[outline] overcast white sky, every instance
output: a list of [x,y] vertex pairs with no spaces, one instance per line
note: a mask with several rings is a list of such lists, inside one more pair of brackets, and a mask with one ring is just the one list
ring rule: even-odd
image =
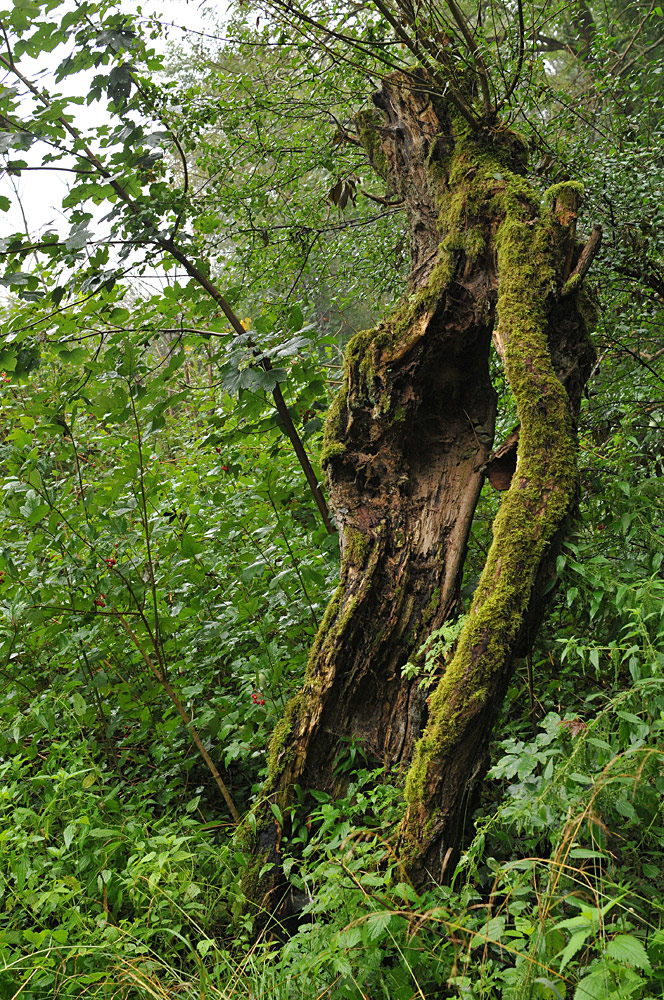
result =
[[[60,203],[66,191],[68,175],[52,171],[36,171],[30,170],[17,177],[0,176],[0,194],[10,198],[13,206],[7,213],[0,213],[0,238],[26,228],[16,197],[16,187],[20,198],[30,234],[33,238],[45,229],[55,229],[65,232],[70,231],[61,216]],[[167,32],[167,40],[175,43],[186,42],[187,37],[195,38],[194,32],[210,31],[210,25],[222,17],[227,4],[213,0],[144,0],[141,6],[144,14],[158,16],[164,25],[172,25]],[[103,108],[98,102],[77,110],[77,125],[82,128],[99,124],[103,114]],[[52,66],[41,58],[37,68],[43,73],[54,70],[63,57],[63,49],[50,55]],[[33,164],[39,162],[40,152],[36,146],[28,154],[16,153]],[[128,11],[137,9],[127,0],[118,5]],[[64,81],[56,87],[61,92],[71,92],[64,90],[69,81]],[[59,6],[54,13],[60,19],[63,15],[63,8]],[[41,76],[41,83],[48,87],[48,80]]]

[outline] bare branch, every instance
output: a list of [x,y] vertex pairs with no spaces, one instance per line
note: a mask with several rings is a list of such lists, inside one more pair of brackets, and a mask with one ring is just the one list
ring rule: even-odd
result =
[[599,225],[595,225],[589,238],[574,269],[565,283],[561,292],[561,298],[567,297],[579,286],[590,267],[600,247],[602,238],[602,227]]

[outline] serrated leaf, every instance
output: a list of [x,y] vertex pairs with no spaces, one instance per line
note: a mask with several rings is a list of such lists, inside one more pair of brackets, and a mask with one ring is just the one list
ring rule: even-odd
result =
[[569,775],[571,779],[578,783],[586,785],[593,785],[593,779],[589,776],[583,774],[579,772],[573,772]]
[[614,804],[615,810],[625,817],[635,822],[639,820],[633,805],[623,797],[620,797],[615,800]]
[[132,83],[132,67],[127,63],[123,63],[113,68],[110,73],[108,78],[107,89],[109,98],[118,106],[124,105],[130,95]]
[[304,319],[302,311],[299,305],[296,304],[289,307],[286,312],[288,328],[294,332],[301,331],[304,323]]
[[14,271],[16,272],[9,272],[0,278],[0,284],[7,286],[18,285],[20,286],[27,285],[31,278],[34,276],[27,272]]
[[375,940],[382,936],[389,926],[392,920],[393,914],[388,911],[384,911],[371,916],[368,922],[368,934],[369,940]]
[[130,312],[126,308],[120,307],[115,307],[111,312],[108,318],[110,323],[114,325],[124,325],[130,317]]
[[186,530],[182,535],[181,544],[182,553],[186,556],[191,558],[199,554],[203,551],[204,546],[193,538]]
[[360,943],[362,938],[361,928],[356,926],[340,931],[337,936],[337,943],[340,948],[344,948],[351,949]]
[[584,945],[593,928],[589,925],[588,927],[573,934],[563,951],[559,970],[561,972],[572,958],[577,954]]
[[287,357],[297,354],[302,347],[310,347],[311,342],[310,338],[302,336],[301,333],[296,336],[291,338],[274,348],[265,353],[269,356],[275,358]]
[[34,491],[30,491],[26,497],[26,502],[19,508],[20,512],[26,519],[30,525],[35,525],[49,513],[50,507],[41,501],[41,499]]
[[64,243],[65,247],[70,250],[81,249],[85,246],[92,235],[87,228],[87,223],[84,222],[79,225],[72,228],[70,235]]
[[85,360],[88,355],[86,349],[81,347],[70,350],[60,350],[58,353],[59,360],[66,363],[79,364]]
[[621,963],[626,964],[645,971],[651,971],[651,965],[643,943],[631,934],[618,934],[607,943],[606,950],[607,954]]
[[17,359],[15,350],[5,349],[0,351],[0,370],[7,372],[8,371],[14,371],[16,367]]
[[608,1000],[609,996],[615,996],[611,991],[608,975],[606,969],[596,969],[587,976],[580,980],[576,987],[574,994],[574,1000]]

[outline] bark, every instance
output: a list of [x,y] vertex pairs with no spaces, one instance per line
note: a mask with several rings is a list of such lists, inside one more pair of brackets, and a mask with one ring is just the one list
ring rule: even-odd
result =
[[[574,233],[575,207],[562,187],[557,212],[538,226],[538,198],[525,181],[526,149],[519,137],[507,131],[475,132],[428,85],[427,78],[393,74],[373,99],[380,114],[359,118],[360,133],[372,163],[407,207],[412,267],[408,292],[393,314],[375,329],[355,335],[346,351],[344,384],[328,416],[323,454],[333,511],[341,538],[341,578],[311,651],[303,689],[289,704],[271,742],[268,794],[282,809],[291,803],[295,786],[337,792],[342,784],[334,765],[350,738],[360,741],[367,756],[386,766],[411,766],[403,841],[417,878],[440,873],[449,846],[458,843],[459,803],[482,758],[494,705],[503,695],[519,635],[528,626],[532,589],[550,542],[574,503],[576,484],[572,410],[560,380],[548,370],[540,376],[540,353],[565,377],[577,408],[588,367],[588,347],[574,289],[564,300],[554,293],[568,279],[579,254]],[[532,552],[519,542],[519,558],[508,562],[529,581],[513,615],[488,686],[480,669],[470,686],[450,668],[447,689],[434,695],[436,707],[423,738],[419,741],[429,710],[418,681],[404,678],[401,670],[431,632],[456,612],[467,539],[494,435],[495,399],[488,366],[492,335],[503,354],[517,399],[516,378],[508,361],[513,325],[507,305],[523,285],[521,266],[505,233],[518,221],[525,233],[517,253],[531,251],[530,236],[545,233],[531,257],[531,283],[538,316],[556,320],[524,362],[527,376],[557,399],[553,420],[565,428],[564,461],[558,472],[564,495]],[[267,804],[257,822],[256,865],[273,862],[272,872],[248,889],[255,896],[277,892],[280,827],[271,821]],[[545,456],[542,476],[528,485],[528,517],[538,524],[548,509],[544,498],[557,489]],[[441,742],[437,721],[460,716],[456,696],[477,701],[478,709]],[[486,612],[482,635],[473,645],[473,670],[491,646],[493,629],[502,627]],[[532,447],[539,457],[555,442],[537,435]],[[521,412],[521,444],[530,440],[530,420]],[[485,572],[480,585],[483,608],[491,595]],[[523,477],[521,456],[508,498]],[[508,551],[510,526],[495,536]],[[498,334],[495,328],[499,293],[503,303]],[[479,706],[481,685],[491,692]],[[489,578],[498,577],[494,556]]]
[[[440,215],[450,194],[446,171],[455,156],[455,137],[446,106],[401,76],[389,79],[374,99],[382,114],[382,125],[365,116],[359,126],[373,162],[407,206],[412,267],[408,291],[396,311],[375,329],[356,334],[346,351],[344,385],[327,420],[323,459],[327,472],[331,507],[339,528],[341,544],[341,579],[312,650],[303,691],[290,705],[271,746],[271,774],[281,794],[296,782],[303,787],[333,788],[336,753],[350,735],[361,741],[370,758],[387,765],[410,761],[415,738],[420,735],[426,703],[415,682],[402,678],[402,668],[427,635],[455,612],[467,539],[493,437],[496,404],[488,368],[497,283],[495,257],[490,248],[493,221],[484,204],[462,210],[469,227],[444,235],[440,229]],[[502,152],[512,158],[511,143]]]

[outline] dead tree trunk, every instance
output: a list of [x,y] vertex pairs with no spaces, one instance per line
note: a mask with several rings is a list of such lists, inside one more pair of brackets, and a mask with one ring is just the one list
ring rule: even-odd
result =
[[[496,300],[497,280],[489,192],[475,203],[461,194],[472,187],[470,164],[468,182],[461,182],[459,204],[453,203],[447,173],[458,152],[459,138],[445,106],[430,93],[425,83],[399,76],[389,79],[373,100],[383,114],[362,116],[359,129],[373,163],[406,206],[411,240],[412,272],[408,291],[397,310],[375,329],[357,334],[346,348],[344,385],[328,417],[323,454],[330,490],[330,504],[339,527],[341,543],[341,579],[311,652],[304,689],[289,705],[271,745],[271,779],[282,794],[296,781],[303,787],[333,788],[335,758],[344,738],[357,737],[369,755],[381,763],[410,762],[415,739],[420,735],[426,704],[417,684],[402,677],[402,667],[427,635],[455,612],[468,534],[494,433],[495,395],[489,377],[488,362]],[[496,143],[494,166],[523,160],[523,147],[511,137]],[[441,231],[441,217],[456,215],[455,224]]]
[[[519,402],[522,428],[517,478],[502,509],[513,509],[512,496],[523,476],[525,448],[540,472],[522,489],[529,506],[517,515],[529,519],[532,542],[519,536],[517,556],[509,555],[511,523],[503,516],[472,612],[488,604],[492,585],[503,564],[525,579],[506,630],[491,608],[483,614],[481,636],[472,642],[473,665],[491,653],[491,685],[481,679],[469,689],[457,656],[434,699],[435,710],[417,750],[408,781],[409,808],[403,832],[414,872],[440,874],[443,860],[458,831],[458,807],[486,741],[492,708],[504,692],[516,643],[528,620],[533,585],[549,544],[575,501],[574,415],[588,371],[589,349],[576,301],[579,281],[569,276],[579,254],[574,233],[574,186],[560,188],[556,213],[539,220],[539,197],[523,178],[527,154],[521,138],[505,130],[475,131],[431,88],[425,76],[392,75],[373,98],[378,112],[359,119],[360,134],[372,164],[406,205],[411,241],[412,268],[408,291],[395,311],[376,328],[354,336],[346,350],[344,384],[328,416],[323,457],[341,540],[341,577],[312,649],[302,690],[289,704],[271,740],[268,793],[282,808],[291,801],[293,786],[336,791],[335,759],[349,737],[362,741],[366,752],[382,764],[409,766],[429,710],[417,682],[403,678],[401,669],[430,633],[456,612],[467,539],[493,439],[496,397],[489,378],[489,353],[493,334],[518,402],[526,390],[535,409],[552,401],[546,432],[531,434],[532,422]],[[256,864],[277,860],[280,831],[265,811],[257,836]],[[441,738],[437,720],[445,727],[452,706],[468,697],[481,708]],[[533,309],[539,340],[520,351],[522,312]],[[572,386],[573,406],[551,366],[554,351],[557,374]],[[269,875],[263,889],[275,889],[275,877]],[[479,738],[477,752],[465,743]],[[450,818],[440,826],[440,809]]]

